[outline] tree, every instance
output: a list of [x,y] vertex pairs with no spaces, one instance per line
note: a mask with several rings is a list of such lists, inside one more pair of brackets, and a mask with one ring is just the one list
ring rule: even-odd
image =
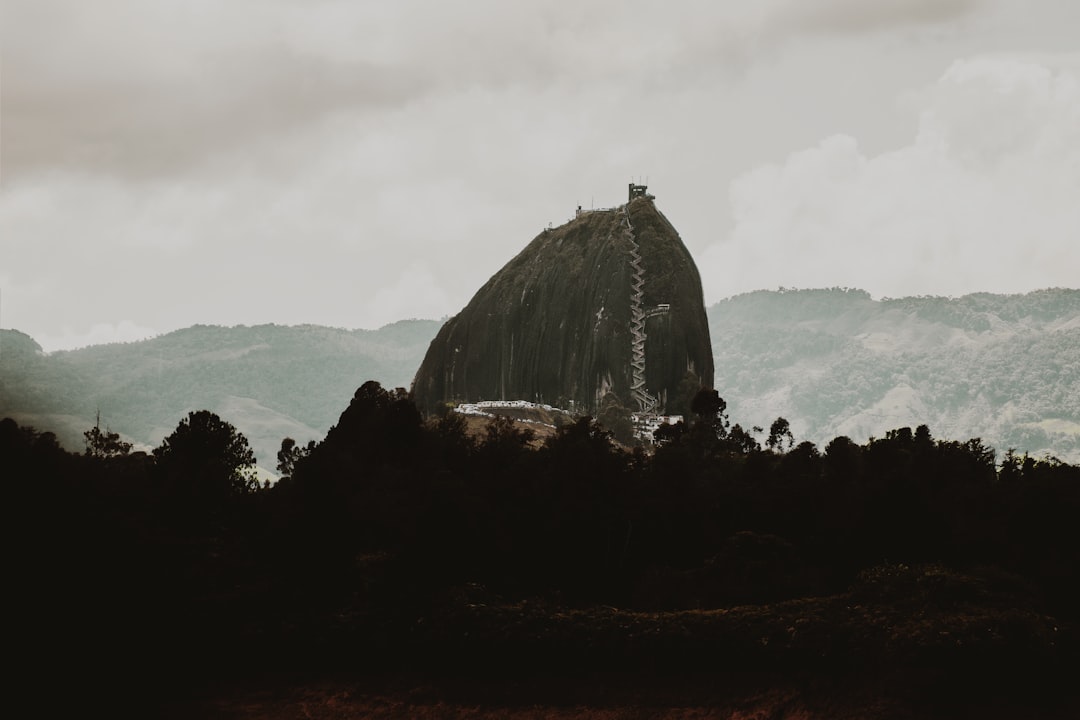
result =
[[212,501],[252,493],[259,487],[255,471],[255,457],[245,436],[237,431],[235,427],[210,411],[200,410],[189,414],[153,453],[159,470],[184,493],[202,500]]
[[921,424],[915,429],[914,442],[919,449],[927,450],[933,447],[933,438],[929,428],[926,424]]
[[132,444],[121,440],[119,434],[111,431],[107,426],[104,432],[100,426],[100,413],[98,413],[95,426],[83,433],[87,457],[105,459],[125,456],[129,454],[132,448]]
[[376,468],[387,462],[397,462],[415,458],[424,434],[424,424],[421,414],[405,389],[386,390],[377,381],[367,381],[357,389],[348,407],[341,415],[337,424],[330,429],[325,439],[319,446],[318,454],[333,456],[345,456],[357,468]]
[[726,414],[727,403],[718,393],[715,389],[701,388],[695,395],[691,403],[691,411],[699,417],[695,426],[705,429],[707,433],[716,438],[726,438],[730,422]]
[[825,448],[824,460],[826,471],[833,479],[852,482],[858,477],[861,470],[861,448],[847,436],[838,436],[828,443]]
[[679,383],[668,406],[669,413],[675,415],[681,415],[688,418],[692,411],[691,406],[695,396],[703,387],[699,376],[692,370],[688,369]]
[[816,446],[811,441],[804,441],[790,449],[781,461],[781,473],[789,479],[813,480],[820,475],[821,465],[821,455]]
[[314,440],[310,441],[305,448],[298,446],[293,438],[287,437],[282,440],[281,446],[277,454],[277,458],[278,462],[276,468],[280,474],[282,479],[291,478],[295,471],[296,465],[307,456],[311,454],[316,444]]
[[686,432],[687,428],[685,421],[680,421],[675,424],[662,424],[653,432],[653,442],[658,447],[673,443],[678,443],[679,441]]
[[519,427],[512,418],[502,415],[494,415],[488,422],[484,429],[480,447],[485,453],[501,456],[516,455],[527,448],[535,437],[535,433],[532,429]]
[[613,435],[616,440],[625,445],[632,445],[635,441],[633,423],[630,410],[622,404],[614,393],[608,393],[603,400],[596,421]]
[[789,421],[782,417],[778,417],[770,427],[770,433],[765,445],[771,450],[776,451],[783,451],[792,447],[793,443],[793,435],[790,429]]
[[[760,450],[760,445],[752,433],[744,430],[740,424],[735,424],[731,429],[729,435],[729,439],[733,447],[739,452],[743,454],[749,454]],[[754,430],[760,432],[760,429],[755,426]]]

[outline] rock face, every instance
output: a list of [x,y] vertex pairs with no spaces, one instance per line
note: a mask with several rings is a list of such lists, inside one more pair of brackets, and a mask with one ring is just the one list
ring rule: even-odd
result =
[[689,370],[695,387],[713,385],[713,360],[699,272],[674,228],[656,208],[651,196],[638,196],[620,208],[582,212],[561,227],[545,230],[482,287],[463,310],[445,324],[431,344],[413,384],[414,398],[427,411],[444,401],[530,400],[593,413],[614,400],[634,412],[651,403],[657,412],[672,404]]

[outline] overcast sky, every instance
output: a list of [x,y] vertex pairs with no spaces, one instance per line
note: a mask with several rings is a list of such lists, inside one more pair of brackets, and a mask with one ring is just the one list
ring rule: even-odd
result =
[[604,207],[624,202],[629,180],[643,177],[699,264],[707,303],[756,288],[848,286],[882,296],[1026,291],[1051,286],[1080,287],[1080,3],[1075,0],[671,0],[480,1],[402,0],[3,0],[0,16],[0,326],[27,331],[48,350],[152,335],[196,324],[312,323],[367,329],[409,317],[440,318],[458,312],[479,287],[547,225],[568,221],[577,205]]

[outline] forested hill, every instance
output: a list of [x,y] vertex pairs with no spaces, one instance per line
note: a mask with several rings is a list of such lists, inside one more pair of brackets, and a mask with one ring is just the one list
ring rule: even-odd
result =
[[[978,436],[1002,453],[1010,447],[1039,457],[1048,452],[1071,463],[1080,462],[1080,290],[1046,290],[1020,295],[975,294],[954,299],[927,297],[875,301],[862,290],[766,290],[737,296],[708,307],[717,389],[727,403],[731,419],[746,428],[769,425],[779,415],[789,420],[796,441],[811,440],[821,447],[840,434],[859,442],[898,427],[927,424],[936,437],[961,440]],[[281,439],[289,435],[300,443],[323,437],[359,385],[372,378],[388,388],[409,385],[441,323],[409,319],[377,330],[343,330],[315,326],[193,327],[147,341],[44,354],[30,337],[15,331],[0,331],[0,414],[56,434],[71,449],[82,449],[82,432],[92,426],[99,409],[103,424],[137,442],[154,447],[191,410],[212,409],[249,438],[262,466],[272,470]]]
[[103,345],[45,354],[33,339],[17,331],[0,331],[0,417],[10,416],[22,423],[53,432],[68,448],[82,449],[82,432],[93,426],[98,411],[103,425],[137,443],[155,447],[190,410],[209,409],[235,425],[250,441],[261,466],[273,470],[281,440],[288,435],[301,443],[324,436],[358,386],[373,378],[390,387],[407,386],[441,322],[428,320],[405,320],[374,330],[347,330],[310,325],[290,326],[273,325],[225,327],[199,325],[140,342]]
[[927,424],[937,436],[958,439],[979,437],[1002,452],[1009,448],[1039,456],[1048,453],[1073,463],[1080,459],[1080,290],[1050,289],[1019,295],[972,294],[958,298],[916,297],[876,301],[863,291],[836,289],[763,291],[736,296],[708,308],[716,371],[716,389],[728,401],[731,417],[745,426],[765,426],[778,415],[789,419],[795,437],[822,444],[841,434],[861,442],[897,427]]

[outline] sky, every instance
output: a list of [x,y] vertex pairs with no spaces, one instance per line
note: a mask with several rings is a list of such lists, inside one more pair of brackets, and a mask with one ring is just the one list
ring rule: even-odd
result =
[[5,0],[0,7],[0,327],[23,330],[49,351],[147,337],[195,324],[312,324],[371,329],[403,318],[443,318],[457,313],[486,280],[546,227],[569,221],[576,207],[609,207],[625,202],[627,183],[643,179],[699,265],[707,304],[756,289],[854,287],[881,298],[1080,287],[1080,4],[1074,0],[810,0],[705,1],[395,0]]

